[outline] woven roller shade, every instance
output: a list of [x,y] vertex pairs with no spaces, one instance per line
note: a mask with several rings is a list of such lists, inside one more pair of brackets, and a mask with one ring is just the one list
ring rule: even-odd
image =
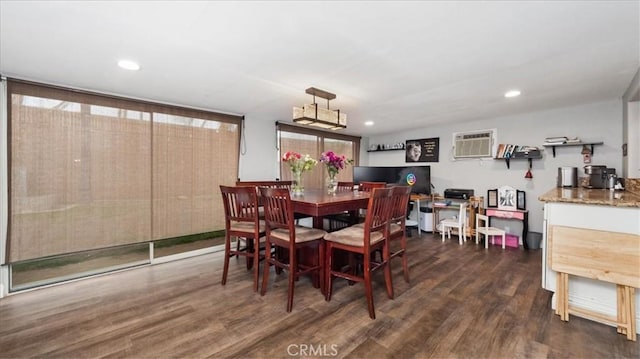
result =
[[22,82],[9,81],[9,221],[7,261],[12,262],[210,231],[223,228],[222,205],[216,190],[218,184],[232,184],[237,179],[240,132],[240,117],[137,101]]

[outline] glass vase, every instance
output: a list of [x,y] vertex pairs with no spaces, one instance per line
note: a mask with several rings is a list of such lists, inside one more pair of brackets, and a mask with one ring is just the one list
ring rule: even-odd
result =
[[327,188],[328,194],[334,194],[337,192],[338,182],[335,176],[335,174],[329,174],[329,176],[327,182]]
[[291,194],[294,195],[302,195],[304,192],[304,187],[302,181],[302,172],[300,171],[292,171],[293,179],[293,181],[291,189]]

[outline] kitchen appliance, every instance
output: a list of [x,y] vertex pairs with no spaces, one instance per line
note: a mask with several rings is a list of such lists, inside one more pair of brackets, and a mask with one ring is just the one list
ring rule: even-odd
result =
[[578,173],[577,167],[559,167],[558,170],[557,183],[557,187],[577,187],[577,171]]
[[609,188],[609,177],[616,174],[615,168],[608,168],[602,165],[588,165],[584,167],[585,174],[587,174],[589,179],[588,183],[587,188],[602,189]]

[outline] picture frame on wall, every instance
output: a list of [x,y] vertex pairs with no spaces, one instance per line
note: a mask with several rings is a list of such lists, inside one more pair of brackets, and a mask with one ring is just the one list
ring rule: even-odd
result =
[[488,199],[487,207],[490,208],[497,208],[498,206],[498,191],[497,189],[487,190],[487,201]]
[[523,191],[517,190],[517,195],[516,206],[518,210],[526,210],[526,195],[525,191]]
[[427,139],[422,139],[406,140],[405,145],[406,156],[405,159],[407,163],[420,162],[439,162],[439,138],[429,138]]
[[508,210],[517,210],[517,191],[513,187],[509,186],[503,186],[498,188],[498,208]]

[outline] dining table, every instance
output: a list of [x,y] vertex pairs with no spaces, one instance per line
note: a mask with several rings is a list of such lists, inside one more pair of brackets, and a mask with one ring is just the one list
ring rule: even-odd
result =
[[292,206],[295,213],[309,216],[313,218],[313,227],[323,229],[323,217],[329,215],[342,213],[347,211],[357,216],[358,209],[366,209],[368,204],[370,193],[361,191],[340,191],[330,195],[326,190],[318,189],[306,189],[303,194],[291,196]]

